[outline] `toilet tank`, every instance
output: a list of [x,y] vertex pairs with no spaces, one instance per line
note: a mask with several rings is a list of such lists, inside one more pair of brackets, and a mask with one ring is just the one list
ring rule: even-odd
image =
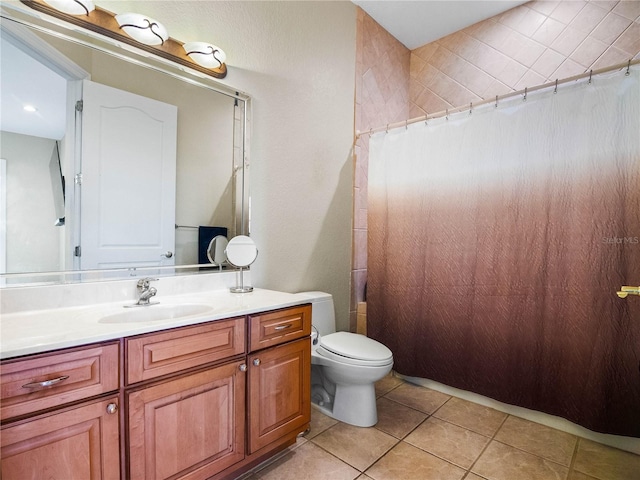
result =
[[324,292],[312,291],[314,292],[302,292],[298,294],[304,296],[312,305],[312,324],[318,331],[321,336],[330,334],[336,332],[335,313],[332,295]]

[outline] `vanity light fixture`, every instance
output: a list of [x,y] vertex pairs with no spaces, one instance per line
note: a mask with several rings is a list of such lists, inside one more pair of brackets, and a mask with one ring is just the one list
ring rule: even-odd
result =
[[122,30],[137,41],[146,45],[162,45],[169,37],[167,30],[162,24],[153,19],[137,13],[124,13],[115,15],[115,19]]
[[[165,27],[158,22],[141,14],[131,13],[116,14],[94,5],[92,0],[20,0],[20,2],[35,10],[65,21],[135,47],[209,76],[220,79],[227,76],[226,56],[220,48],[204,42],[190,42],[186,44],[170,37]],[[82,11],[77,13],[61,6],[65,4],[76,4]],[[192,45],[196,47],[185,50],[185,48]],[[86,9],[78,5],[84,5]]]
[[219,68],[226,62],[226,55],[224,51],[217,46],[204,42],[188,42],[183,45],[183,47],[186,53],[194,62],[203,67],[208,68]]
[[71,15],[90,15],[88,14],[96,8],[92,0],[45,0],[47,4],[58,10]]

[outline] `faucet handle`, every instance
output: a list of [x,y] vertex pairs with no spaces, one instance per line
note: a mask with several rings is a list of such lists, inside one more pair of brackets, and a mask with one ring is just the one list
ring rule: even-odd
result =
[[157,281],[160,279],[149,277],[144,277],[146,278],[139,279],[137,283],[137,287],[140,289],[148,289],[151,281]]

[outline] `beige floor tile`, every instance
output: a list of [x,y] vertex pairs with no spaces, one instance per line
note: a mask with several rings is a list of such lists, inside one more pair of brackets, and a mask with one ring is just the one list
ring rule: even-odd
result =
[[397,438],[402,439],[427,418],[427,414],[398,403],[385,397],[377,399],[377,406],[378,422],[374,427]]
[[404,442],[400,442],[393,449],[367,470],[366,474],[375,480],[424,480],[428,479],[447,480],[460,480],[464,475],[464,470]]
[[360,472],[310,442],[307,443],[288,454],[264,469],[256,473],[252,479],[261,480],[353,480],[359,476]]
[[435,417],[487,436],[492,436],[502,424],[507,415],[494,409],[470,402],[454,397],[453,397],[433,414]]
[[423,387],[407,383],[404,383],[384,396],[389,399],[426,413],[430,414],[436,410],[446,402],[451,397],[442,393]]
[[597,480],[596,478],[576,471],[572,471],[569,475],[568,480]]
[[477,475],[473,473],[468,473],[468,475],[463,479],[466,480],[486,480],[486,479]]
[[376,396],[381,396],[387,393],[403,383],[403,380],[397,377],[396,377],[391,373],[374,384],[375,388]]
[[568,468],[536,456],[532,455],[496,441],[492,441],[473,467],[471,471],[490,480],[512,480],[516,479],[539,480],[566,480],[568,473]]
[[593,442],[585,439],[579,439],[578,449],[573,467],[576,471],[587,474],[601,480],[638,480],[640,477],[640,456]]
[[332,426],[338,423],[338,421],[326,415],[316,408],[312,407],[311,410],[311,415],[310,428],[309,432],[304,435],[305,439],[310,439],[316,436]]
[[404,441],[457,465],[467,470],[479,456],[487,444],[490,438],[441,420],[431,417],[406,437]]
[[504,443],[525,451],[548,459],[566,466],[570,466],[575,447],[578,438],[568,433],[539,424],[528,421],[517,417],[509,416],[494,438]]
[[342,423],[339,423],[312,439],[311,441],[360,471],[364,471],[397,443],[397,439],[374,428],[362,428]]

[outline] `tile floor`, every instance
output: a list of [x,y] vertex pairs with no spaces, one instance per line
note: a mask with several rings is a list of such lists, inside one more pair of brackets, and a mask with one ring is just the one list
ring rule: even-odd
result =
[[358,428],[337,421],[312,408],[311,430],[271,463],[241,477],[245,480],[525,480],[640,480],[640,456],[612,448],[566,433],[426,388],[410,384],[390,375],[376,384],[379,423],[373,428]]

